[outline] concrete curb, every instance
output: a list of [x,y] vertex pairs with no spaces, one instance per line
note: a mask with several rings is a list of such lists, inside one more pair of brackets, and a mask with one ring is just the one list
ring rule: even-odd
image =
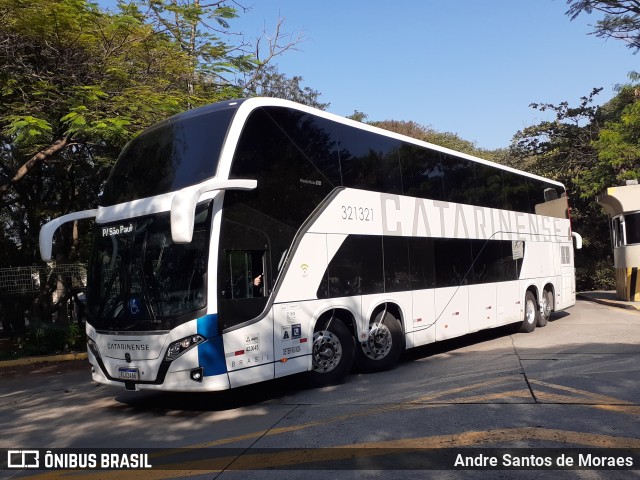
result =
[[579,293],[576,295],[578,299],[589,301],[600,304],[630,310],[636,311],[640,311],[640,304],[637,302],[628,302],[619,300],[609,299],[603,298],[596,295],[590,294],[590,292],[583,293]]
[[11,360],[0,361],[0,368],[4,368],[31,365],[42,363],[47,363],[67,361],[78,360],[87,360],[87,352],[82,353],[73,353],[56,355],[52,355],[32,357],[27,357]]

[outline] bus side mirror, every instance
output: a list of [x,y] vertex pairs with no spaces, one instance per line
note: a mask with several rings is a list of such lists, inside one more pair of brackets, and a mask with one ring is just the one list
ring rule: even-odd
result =
[[581,249],[582,247],[582,236],[579,234],[575,232],[572,232],[572,236],[574,237],[575,241],[575,248],[577,249]]
[[192,241],[194,225],[195,209],[197,202],[203,193],[219,190],[254,190],[257,186],[257,181],[246,179],[222,180],[215,179],[199,185],[187,187],[177,192],[174,196],[172,202],[170,215],[171,233],[173,242],[179,244],[189,243]]
[[58,228],[65,223],[77,220],[95,218],[97,213],[97,209],[93,209],[83,211],[70,213],[50,221],[41,227],[39,238],[40,255],[43,261],[47,262],[51,260],[52,255],[53,235]]

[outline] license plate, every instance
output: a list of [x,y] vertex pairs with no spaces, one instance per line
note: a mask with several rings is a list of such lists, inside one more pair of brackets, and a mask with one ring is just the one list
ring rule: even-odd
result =
[[119,367],[118,371],[119,377],[119,379],[128,380],[139,380],[139,369],[137,368],[123,367]]

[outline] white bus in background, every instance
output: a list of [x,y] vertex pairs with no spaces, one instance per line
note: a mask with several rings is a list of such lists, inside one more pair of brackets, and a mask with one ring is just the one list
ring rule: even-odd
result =
[[317,385],[339,382],[355,364],[367,372],[391,367],[405,349],[517,322],[525,333],[546,325],[551,312],[570,307],[575,301],[573,244],[565,189],[560,183],[283,100],[256,98],[215,104],[179,114],[146,130],[125,147],[107,181],[97,209],[69,214],[47,223],[41,231],[42,258],[50,259],[54,229],[66,221],[95,217],[94,245],[88,268],[87,307],[88,355],[95,381],[132,390],[214,391],[304,372]]

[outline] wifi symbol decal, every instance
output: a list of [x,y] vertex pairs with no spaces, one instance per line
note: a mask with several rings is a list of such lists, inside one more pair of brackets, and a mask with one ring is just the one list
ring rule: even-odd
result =
[[300,267],[302,271],[303,275],[303,276],[307,276],[307,274],[309,267],[307,264],[302,264]]

